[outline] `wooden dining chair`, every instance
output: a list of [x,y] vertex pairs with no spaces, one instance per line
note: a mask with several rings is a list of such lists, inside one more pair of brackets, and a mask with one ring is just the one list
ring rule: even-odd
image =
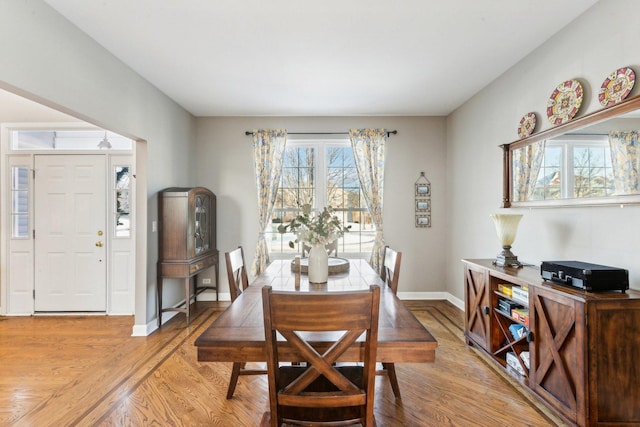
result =
[[[399,276],[402,254],[402,252],[398,252],[392,249],[388,246],[385,246],[383,254],[383,262],[381,270],[381,278],[391,289],[395,296],[396,295],[398,286]],[[382,369],[377,371],[377,375],[383,375],[388,377],[391,386],[394,394],[397,399],[401,398],[400,388],[398,382],[394,363],[382,363]]]
[[[325,249],[327,250],[328,256],[338,257],[338,241],[337,239],[325,245]],[[303,242],[302,245],[302,257],[307,257],[311,249],[311,246]]]
[[[343,292],[321,292],[309,293],[274,291],[269,285],[262,288],[265,338],[266,343],[270,409],[262,418],[261,427],[279,427],[283,424],[323,426],[336,426],[360,424],[365,427],[375,426],[374,414],[375,366],[377,348],[380,289],[376,284],[367,290]],[[355,357],[363,356],[362,364],[341,366],[336,363],[364,333],[364,341]],[[315,346],[313,338],[321,335],[324,339],[330,333],[332,345]],[[288,344],[286,355],[279,349],[283,342],[278,342],[278,335],[282,336]],[[283,361],[306,361],[305,365],[284,365]]]
[[[226,267],[230,292],[232,302],[236,300],[243,291],[249,286],[243,250],[240,245],[238,248],[225,254]],[[264,369],[248,369],[244,366],[247,364],[240,362],[233,362],[232,371],[226,397],[228,399],[232,398],[240,375],[263,375],[268,372]]]

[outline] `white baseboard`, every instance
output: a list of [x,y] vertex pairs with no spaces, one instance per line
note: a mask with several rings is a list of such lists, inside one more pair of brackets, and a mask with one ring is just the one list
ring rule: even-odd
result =
[[458,298],[447,292],[399,292],[398,297],[402,300],[446,300],[451,303],[459,309],[464,310],[464,302]]
[[[133,326],[132,336],[148,336],[156,330],[158,329],[157,321],[157,317],[145,324]],[[198,301],[216,301],[216,292],[206,291],[198,294]],[[164,312],[162,316],[163,324],[179,313],[170,311],[171,312]],[[218,301],[231,301],[230,293],[218,293]],[[174,305],[174,308],[184,306],[184,300]]]
[[465,309],[465,306],[464,301],[450,294],[448,294],[448,296],[447,300],[462,311],[466,310]]
[[[198,301],[216,301],[215,292],[211,291],[205,291],[198,295]],[[218,296],[218,301],[229,301],[231,300],[229,292],[225,292],[223,293],[219,293]]]

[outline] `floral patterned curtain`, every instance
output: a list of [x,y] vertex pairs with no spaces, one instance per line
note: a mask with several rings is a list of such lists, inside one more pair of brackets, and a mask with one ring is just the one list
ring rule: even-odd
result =
[[254,130],[253,134],[254,156],[254,162],[258,197],[259,231],[258,240],[251,269],[252,275],[258,275],[265,270],[270,263],[268,249],[265,237],[265,231],[275,203],[282,170],[283,156],[286,143],[287,130]]
[[512,151],[513,177],[513,201],[524,201],[531,200],[536,184],[544,156],[545,146],[545,141],[543,140]]
[[640,156],[638,144],[639,131],[613,131],[609,133],[609,142],[611,155],[615,189],[616,194],[636,194],[640,192],[638,181],[638,177],[640,169]]
[[385,147],[388,133],[383,129],[351,129],[349,133],[357,170],[363,194],[374,224],[376,228],[376,233],[374,245],[371,256],[370,263],[374,270],[380,272],[385,243],[383,236],[383,195],[384,179]]

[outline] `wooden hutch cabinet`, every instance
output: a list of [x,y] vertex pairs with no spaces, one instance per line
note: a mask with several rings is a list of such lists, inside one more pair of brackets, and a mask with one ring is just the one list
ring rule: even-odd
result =
[[[493,266],[492,260],[463,260],[465,272],[465,336],[468,343],[475,345],[543,400],[546,404],[570,424],[580,426],[640,425],[640,293],[634,290],[590,293],[579,289],[543,281],[538,267],[527,266],[519,268]],[[515,306],[515,312],[507,312],[509,306]],[[519,330],[522,334],[516,337],[512,330]]]
[[[191,279],[194,278],[194,300],[197,300],[197,294],[207,289],[216,289],[216,299],[218,298],[219,256],[216,246],[216,196],[209,190],[203,187],[187,188],[171,187],[158,193],[159,210],[159,259],[157,269],[157,310],[158,326],[162,326],[162,313],[166,311],[179,311],[185,313],[188,326],[190,318],[189,313],[191,298]],[[165,278],[183,279],[185,290],[185,308],[162,308],[163,282]],[[210,267],[215,268],[215,286],[198,286],[197,274]]]

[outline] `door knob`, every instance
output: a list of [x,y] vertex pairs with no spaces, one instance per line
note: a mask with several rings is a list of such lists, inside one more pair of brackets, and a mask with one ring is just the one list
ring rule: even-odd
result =
[[95,243],[95,246],[99,247],[103,247],[104,245],[102,241],[99,241]]

